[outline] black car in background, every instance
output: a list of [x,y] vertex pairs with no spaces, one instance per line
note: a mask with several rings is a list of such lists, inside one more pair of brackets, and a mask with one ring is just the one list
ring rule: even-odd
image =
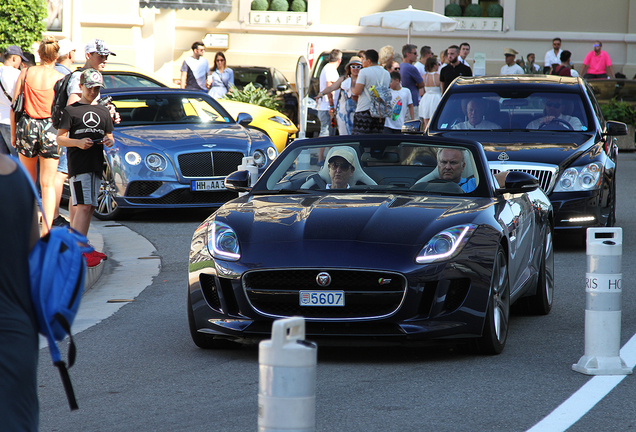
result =
[[542,188],[551,200],[555,214],[555,229],[562,232],[570,231],[582,234],[587,227],[613,226],[616,220],[616,167],[618,150],[614,137],[626,134],[626,124],[618,122],[605,121],[592,88],[581,78],[533,75],[529,76],[491,76],[456,79],[445,92],[426,131],[428,136],[478,140],[484,147],[492,173],[503,171],[523,171],[538,178]]
[[[273,96],[281,102],[282,106],[281,111],[298,126],[298,113],[299,101],[297,92],[281,71],[272,67],[250,66],[228,66],[234,71],[234,84],[241,91],[247,84],[251,83],[258,88],[264,88]],[[315,109],[309,109],[306,133],[309,138],[320,132],[320,124]]]

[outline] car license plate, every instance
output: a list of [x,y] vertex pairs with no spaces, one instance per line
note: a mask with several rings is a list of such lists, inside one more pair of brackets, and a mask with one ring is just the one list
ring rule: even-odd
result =
[[300,299],[300,306],[344,306],[344,291],[299,291]]
[[199,181],[195,180],[191,181],[191,191],[207,191],[222,190],[226,190],[224,183],[224,179],[217,180],[205,180]]

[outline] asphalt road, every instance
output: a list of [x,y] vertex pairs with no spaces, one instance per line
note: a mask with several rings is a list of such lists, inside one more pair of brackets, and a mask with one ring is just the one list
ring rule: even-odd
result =
[[[584,353],[584,330],[586,249],[572,245],[571,239],[559,238],[555,253],[556,277],[555,306],[547,317],[513,316],[506,348],[500,356],[477,356],[451,346],[428,348],[318,348],[316,417],[318,431],[434,431],[438,432],[487,431],[532,431],[627,431],[636,429],[636,376],[619,379],[594,378],[572,371],[572,366]],[[70,413],[58,375],[46,349],[40,351],[40,378],[41,431],[250,431],[257,430],[258,350],[256,346],[224,351],[207,351],[196,348],[189,337],[186,314],[186,272],[190,238],[197,224],[207,216],[207,211],[147,211],[136,214],[122,223],[150,241],[161,258],[161,272],[135,300],[125,305],[111,317],[75,336],[79,358],[70,372],[81,410]],[[636,153],[621,153],[618,163],[618,226],[623,227],[623,317],[621,346],[636,333],[636,269],[631,263],[636,254],[636,201],[633,192],[636,181]],[[588,411],[579,400],[593,400],[606,384],[609,393]],[[591,392],[582,395],[579,391],[586,383]],[[566,401],[562,410],[554,411]]]

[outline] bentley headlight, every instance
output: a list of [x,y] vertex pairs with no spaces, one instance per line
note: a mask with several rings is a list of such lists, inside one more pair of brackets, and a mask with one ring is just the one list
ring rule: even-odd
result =
[[159,172],[164,171],[167,167],[168,163],[165,157],[159,154],[155,153],[150,153],[152,154],[147,155],[145,159],[145,163],[148,168],[152,171]]
[[292,122],[288,119],[280,116],[273,116],[268,119],[272,121],[273,121],[285,126],[292,126]]
[[240,259],[240,252],[238,238],[233,229],[226,224],[214,221],[209,227],[207,245],[209,250],[213,257],[233,261]]
[[583,166],[571,167],[565,170],[561,175],[554,190],[556,192],[561,192],[582,191],[591,190],[599,188],[602,182],[603,167],[600,162],[594,162]]
[[126,162],[131,165],[135,166],[141,163],[141,157],[138,153],[133,151],[130,151],[126,153],[125,158]]
[[254,161],[258,168],[262,168],[266,165],[267,161],[265,154],[262,150],[255,150],[252,156],[253,156]]
[[416,258],[416,262],[420,264],[446,260],[457,255],[467,242],[469,238],[477,227],[475,224],[469,224],[465,225],[461,225],[446,229],[437,234],[425,245]]
[[267,150],[267,155],[269,159],[273,161],[276,157],[277,157],[278,153],[275,147],[268,147]]

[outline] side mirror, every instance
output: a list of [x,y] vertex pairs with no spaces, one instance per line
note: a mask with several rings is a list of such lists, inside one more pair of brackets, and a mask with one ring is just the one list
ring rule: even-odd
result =
[[421,120],[412,120],[404,123],[401,130],[402,133],[411,134],[421,134],[422,132],[422,124]]
[[628,131],[627,130],[627,126],[625,123],[614,121],[606,121],[606,134],[610,136],[622,136],[627,135]]
[[249,125],[252,121],[253,119],[250,114],[244,113],[240,113],[239,112],[237,121],[240,125],[245,126]]
[[250,173],[246,170],[242,171],[236,171],[228,175],[225,179],[224,183],[226,188],[229,190],[237,192],[247,192],[251,191],[250,182]]
[[503,189],[498,189],[502,193],[509,193],[513,194],[529,192],[533,191],[539,188],[539,182],[537,178],[524,172],[516,171],[510,171],[505,180],[505,185]]
[[290,87],[286,84],[279,84],[277,87],[277,91],[282,92],[286,91]]

